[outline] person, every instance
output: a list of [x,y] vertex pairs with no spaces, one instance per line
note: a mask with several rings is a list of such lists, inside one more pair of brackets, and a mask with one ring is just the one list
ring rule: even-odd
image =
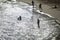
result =
[[32,5],[34,9],[34,1],[32,0]]
[[38,28],[40,28],[39,23],[40,25],[40,20],[38,18],[37,21]]
[[18,18],[18,20],[20,20],[21,22],[22,19],[20,15]]
[[57,7],[57,5],[55,5],[51,8],[56,9]]
[[42,11],[42,4],[40,2],[39,7],[41,13]]
[[40,2],[39,7],[40,8],[42,9],[42,4]]
[[56,4],[54,7],[55,8],[57,8]]

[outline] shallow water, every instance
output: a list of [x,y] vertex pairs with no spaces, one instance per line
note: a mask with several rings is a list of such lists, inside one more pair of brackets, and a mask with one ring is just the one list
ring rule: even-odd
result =
[[[42,3],[43,12],[45,12],[45,13],[50,15],[56,18],[60,21],[60,8],[59,7],[56,9],[52,9],[52,6],[48,6],[51,5],[55,5],[53,4],[49,4],[47,3],[45,4],[39,0],[34,0],[35,4],[37,9],[39,9],[38,5],[41,3]],[[19,0],[20,1],[27,2],[25,3],[30,3],[30,5],[32,0]],[[17,0],[17,1],[18,1],[18,0]]]
[[[32,11],[33,7],[32,9],[32,6],[22,2],[18,2],[20,3],[2,3],[0,6],[2,7],[2,11],[0,8],[1,11],[0,12],[1,17],[0,15],[0,39],[3,40],[40,40],[47,39],[45,40],[49,39],[49,38],[54,36],[54,37],[60,33],[58,32],[59,30],[60,29],[56,27],[58,26],[59,27],[60,25],[58,25],[55,21],[55,19],[53,19],[50,17],[44,14],[44,12],[42,12],[40,13],[35,10],[36,11]],[[40,21],[40,25],[39,23],[40,28],[38,28],[37,21],[38,18]],[[20,16],[22,16],[22,20],[20,21],[16,19]],[[28,10],[28,8],[29,8],[29,9]],[[48,20],[49,19],[51,20]],[[51,34],[51,35],[50,36],[50,34]]]

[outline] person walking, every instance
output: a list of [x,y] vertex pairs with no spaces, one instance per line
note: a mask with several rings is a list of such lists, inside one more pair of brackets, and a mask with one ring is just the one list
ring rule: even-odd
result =
[[38,28],[40,28],[39,23],[40,25],[40,20],[38,18],[37,21]]

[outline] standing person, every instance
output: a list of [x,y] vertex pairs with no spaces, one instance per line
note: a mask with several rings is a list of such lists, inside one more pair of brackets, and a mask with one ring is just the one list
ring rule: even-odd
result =
[[42,4],[40,2],[39,7],[41,13],[42,11]]
[[42,4],[40,2],[39,7],[40,8],[42,8]]
[[34,1],[32,0],[32,5],[34,9]]
[[40,20],[38,18],[37,21],[38,28],[40,28],[39,23],[40,25]]
[[57,8],[56,4],[54,7],[55,8]]

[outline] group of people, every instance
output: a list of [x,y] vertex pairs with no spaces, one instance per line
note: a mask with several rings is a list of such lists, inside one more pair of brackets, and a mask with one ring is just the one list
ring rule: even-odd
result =
[[[38,18],[37,21],[38,28],[40,28],[40,20]],[[21,15],[20,17],[19,15],[18,20],[21,21],[22,19]]]
[[[39,5],[39,9],[42,9],[42,4],[40,3]],[[32,5],[34,10],[34,1],[32,0]],[[41,12],[42,12],[42,11],[41,10]]]
[[[42,4],[40,2],[39,7],[40,12],[42,12]],[[37,21],[38,28],[40,28],[39,23],[40,25],[40,20],[38,18]],[[32,1],[32,5],[34,10],[34,4],[35,4],[33,0]],[[57,7],[55,4],[53,8],[56,9]]]
[[[38,18],[37,21],[38,28],[40,28],[40,20]],[[42,9],[42,4],[39,4],[39,9]],[[32,0],[32,5],[34,10],[34,1]],[[42,10],[39,11],[42,12]]]
[[[38,18],[37,21],[38,28],[40,28],[40,24],[39,26],[40,23],[40,20]],[[19,15],[18,20],[21,21],[22,19],[21,15],[20,17]],[[32,5],[34,9],[34,1],[32,1]],[[42,3],[41,5],[40,3],[39,8],[43,8],[41,7]]]
[[[41,13],[42,11],[42,4],[40,2],[39,7]],[[32,5],[34,9],[34,4],[35,4],[33,0],[32,1]],[[57,5],[54,5],[53,9],[54,7],[54,9],[58,8]]]

